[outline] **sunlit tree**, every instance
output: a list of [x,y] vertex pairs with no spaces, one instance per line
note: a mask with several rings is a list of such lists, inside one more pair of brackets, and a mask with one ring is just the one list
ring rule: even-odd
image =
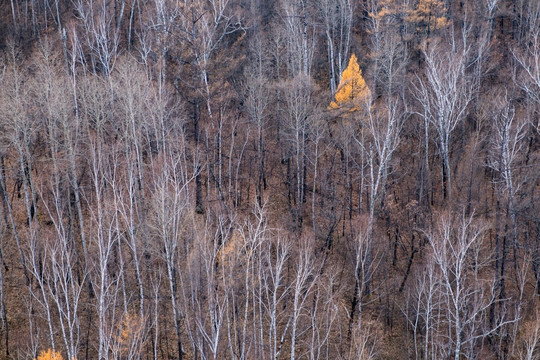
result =
[[349,108],[351,112],[361,109],[363,104],[372,95],[362,75],[362,72],[358,63],[356,55],[352,54],[347,67],[343,72],[339,86],[335,95],[335,101],[331,102],[330,107],[335,109],[340,108]]
[[47,350],[41,351],[39,356],[34,360],[63,360],[61,353],[51,349],[49,349]]

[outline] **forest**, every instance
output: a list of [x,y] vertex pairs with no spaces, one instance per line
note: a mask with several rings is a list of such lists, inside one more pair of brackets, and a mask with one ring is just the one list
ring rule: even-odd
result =
[[60,360],[353,359],[540,359],[540,0],[4,0],[0,6],[0,359]]

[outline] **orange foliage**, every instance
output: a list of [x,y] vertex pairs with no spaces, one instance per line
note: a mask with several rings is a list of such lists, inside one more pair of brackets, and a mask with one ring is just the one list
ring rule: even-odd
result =
[[122,353],[126,353],[132,348],[134,344],[140,343],[142,339],[142,335],[144,328],[144,323],[140,317],[136,314],[127,313],[124,317],[121,325],[119,326],[120,334],[118,341],[121,348]]
[[371,93],[362,75],[362,72],[359,66],[356,55],[352,54],[347,67],[343,72],[338,89],[335,95],[335,101],[331,102],[330,107],[334,109],[345,107],[349,108],[352,111],[360,110],[362,106],[371,95]]
[[445,17],[447,10],[442,1],[438,0],[420,0],[415,10],[411,10],[408,20],[411,22],[418,24],[418,29],[424,28],[428,34],[432,31],[443,28],[450,24],[447,17]]
[[57,352],[51,349],[49,349],[45,351],[41,351],[40,355],[34,360],[63,360],[63,358],[60,352]]
[[378,4],[378,8],[373,12],[369,11],[368,15],[372,18],[379,21],[383,20],[386,17],[401,17],[401,13],[404,15],[410,13],[410,9],[408,5],[397,2],[394,0],[380,0]]

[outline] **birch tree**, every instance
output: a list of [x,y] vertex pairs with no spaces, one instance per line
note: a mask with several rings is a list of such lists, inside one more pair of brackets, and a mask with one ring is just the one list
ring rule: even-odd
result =
[[316,42],[316,38],[311,28],[313,20],[309,11],[310,3],[306,0],[295,0],[293,1],[285,0],[280,3],[284,14],[283,21],[287,34],[286,49],[287,63],[289,76],[293,78],[299,75],[307,76],[311,76],[311,70]]
[[327,53],[327,59],[329,71],[330,89],[333,96],[337,92],[338,85],[344,71],[349,54],[351,42],[351,31],[354,23],[353,19],[355,7],[353,1],[349,0],[342,0],[336,1],[324,0],[319,2],[319,15],[324,25],[324,34]]
[[514,267],[517,268],[518,264],[517,254],[518,238],[516,196],[520,184],[516,184],[515,173],[516,163],[519,157],[525,136],[527,123],[521,118],[516,118],[515,109],[506,95],[496,99],[494,119],[492,126],[491,147],[487,165],[497,172],[496,193],[497,200],[495,224],[496,228],[495,261],[497,286],[499,293],[499,298],[502,302],[506,297],[506,290],[505,286],[508,249],[507,236],[501,228],[503,221],[500,213],[504,210],[503,205],[506,201],[506,212],[511,228],[511,244],[514,254]]
[[432,340],[439,342],[438,348],[439,353],[430,356],[451,357],[458,360],[463,356],[471,356],[475,353],[478,343],[487,336],[494,333],[503,326],[517,320],[510,318],[500,318],[492,327],[486,324],[487,315],[491,305],[496,299],[493,280],[484,278],[481,268],[486,266],[487,262],[483,257],[480,247],[486,227],[474,222],[473,216],[453,219],[449,216],[442,216],[436,228],[427,234],[431,249],[437,276],[440,285],[438,289],[442,303],[439,312],[441,323],[435,325],[436,333]]
[[315,85],[309,77],[300,75],[296,78],[281,84],[285,102],[284,134],[287,140],[290,145],[288,157],[294,161],[288,161],[287,166],[294,166],[292,179],[288,179],[289,184],[289,200],[294,221],[294,225],[297,230],[301,231],[304,211],[304,204],[307,200],[306,183],[308,154],[307,153],[307,145],[310,140],[310,126],[315,113],[314,106],[314,98]]
[[[416,97],[421,107],[417,114],[425,120],[426,135],[430,124],[435,129],[437,136],[436,144],[441,163],[441,179],[442,193],[444,201],[451,200],[452,182],[451,165],[450,161],[452,133],[461,123],[466,115],[466,111],[472,95],[472,88],[466,72],[469,49],[465,44],[459,44],[454,38],[447,48],[441,44],[433,45],[423,50],[426,65],[425,72],[425,79],[419,77],[416,92]],[[428,137],[425,141],[427,150]]]
[[152,223],[153,232],[158,239],[165,265],[171,304],[171,309],[173,316],[173,323],[176,335],[177,353],[178,359],[182,359],[185,353],[184,346],[182,340],[182,319],[184,315],[180,302],[181,298],[179,290],[181,273],[179,275],[178,261],[179,251],[178,247],[183,236],[183,226],[185,225],[186,209],[188,202],[186,194],[186,188],[189,183],[183,183],[175,174],[174,168],[167,168],[171,164],[166,164],[163,173],[157,177],[152,201],[155,212],[155,217]]

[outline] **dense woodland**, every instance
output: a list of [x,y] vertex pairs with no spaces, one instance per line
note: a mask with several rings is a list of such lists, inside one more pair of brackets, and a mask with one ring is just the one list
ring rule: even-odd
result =
[[0,10],[0,359],[540,359],[540,320],[540,1],[530,0],[4,0]]

